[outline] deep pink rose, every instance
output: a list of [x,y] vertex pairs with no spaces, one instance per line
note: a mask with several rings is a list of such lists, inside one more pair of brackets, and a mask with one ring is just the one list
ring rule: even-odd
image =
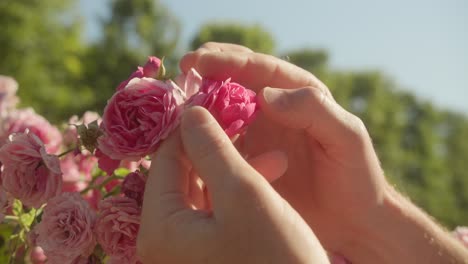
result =
[[0,75],[0,118],[9,110],[15,107],[18,101],[18,98],[16,97],[16,93],[18,89],[18,84],[13,78],[6,76]]
[[142,78],[144,77],[155,78],[158,76],[159,70],[161,66],[161,60],[158,58],[154,56],[149,56],[148,60],[144,66],[145,67],[138,67],[136,71],[132,73],[128,79],[120,83],[116,90],[117,91],[119,91],[125,88],[130,81],[134,78]]
[[184,96],[183,91],[171,82],[164,82],[149,78],[133,78],[125,88],[115,93],[109,101],[104,111],[103,120],[101,126],[104,135],[98,138],[98,148],[111,159],[118,160],[128,159],[133,160],[138,160],[147,155],[155,152],[160,144],[178,124],[181,110],[181,105],[184,100]]
[[453,231],[453,235],[467,248],[468,248],[468,227],[458,227]]
[[239,84],[231,81],[229,79],[223,82],[206,79],[201,79],[192,68],[185,79],[183,87],[187,94],[191,93],[199,87],[199,91],[190,98],[187,103],[189,106],[198,105],[208,109],[228,135],[230,137],[242,132],[243,129],[252,122],[258,109],[255,92],[246,88]]
[[57,156],[48,154],[43,144],[39,138],[30,132],[11,135],[8,141],[0,149],[0,162],[3,163],[2,182],[2,187],[14,197],[20,200],[27,206],[38,208],[43,204],[60,193],[62,186],[62,174],[60,168],[60,162]]
[[45,118],[35,113],[33,109],[28,108],[26,109],[22,109],[16,110],[9,112],[3,121],[0,128],[0,141],[5,140],[10,134],[15,133],[23,133],[27,128],[31,132],[35,134],[45,144],[46,148],[49,153],[57,153],[58,150],[62,141],[62,137],[61,134],[57,128],[49,123]]
[[96,244],[96,240],[93,231],[96,219],[96,215],[79,193],[63,193],[60,195],[50,200],[44,210],[41,221],[34,229],[37,234],[36,242],[44,251],[48,259],[49,263],[72,263],[76,258],[81,257],[86,258],[92,254]]
[[146,175],[143,173],[139,171],[134,171],[136,172],[129,173],[125,178],[122,184],[121,191],[125,196],[133,199],[141,206],[145,189],[146,179]]
[[122,263],[137,263],[138,260],[136,254],[136,241],[140,223],[140,217],[141,211],[136,201],[127,197],[110,197],[101,201],[99,205],[99,211],[100,211],[96,226],[95,232],[99,243],[106,254],[113,258],[122,260]]

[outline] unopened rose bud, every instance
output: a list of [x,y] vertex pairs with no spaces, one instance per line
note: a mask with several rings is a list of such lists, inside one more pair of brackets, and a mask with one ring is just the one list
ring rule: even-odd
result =
[[145,77],[155,78],[160,79],[157,77],[159,77],[162,66],[162,60],[154,56],[149,56],[147,61],[143,68],[144,76]]

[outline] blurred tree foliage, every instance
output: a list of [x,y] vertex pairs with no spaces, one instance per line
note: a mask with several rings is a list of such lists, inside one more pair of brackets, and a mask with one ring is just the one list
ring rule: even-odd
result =
[[205,43],[210,41],[219,42],[223,42],[241,44],[255,51],[270,54],[274,52],[275,47],[273,38],[271,34],[258,25],[250,26],[242,25],[238,23],[228,23],[210,23],[203,25],[192,41],[190,46],[193,50]]
[[[0,0],[0,73],[13,76],[20,82],[20,95],[23,105],[33,106],[38,112],[55,121],[64,120],[74,113],[79,113],[88,109],[101,110],[119,82],[124,79],[139,65],[144,63],[148,55],[166,56],[169,69],[174,69],[179,55],[175,51],[180,29],[178,22],[157,0],[110,0],[110,14],[102,19],[102,36],[90,44],[82,40],[80,16],[75,11],[76,0]],[[340,104],[363,119],[369,130],[387,176],[397,187],[432,215],[450,227],[460,224],[468,225],[468,121],[467,116],[439,109],[399,89],[397,85],[382,73],[375,71],[358,72],[332,70],[328,64],[327,51],[304,48],[278,55],[315,74],[327,84]],[[275,43],[273,37],[259,26],[248,26],[232,23],[210,23],[202,27],[191,43],[192,50],[208,40],[241,44],[263,53],[275,53]]]
[[[77,14],[73,10],[73,1],[67,0],[34,1],[28,0],[1,0],[0,5],[0,72],[5,75],[14,76],[20,84],[19,94],[24,105],[31,106],[41,113],[55,120],[62,116],[57,110],[69,113],[78,107],[80,102],[72,98],[83,98],[83,101],[90,98],[86,90],[79,85],[79,80],[84,70],[80,60],[86,50],[80,38],[81,24]],[[48,107],[54,104],[54,108]]]
[[91,106],[83,109],[91,108],[98,111],[103,109],[107,100],[113,93],[120,82],[128,77],[130,73],[136,70],[136,65],[141,65],[145,63],[147,56],[153,54],[159,57],[165,56],[165,64],[168,69],[173,69],[176,62],[174,52],[179,36],[180,27],[178,22],[164,6],[153,0],[113,0],[110,7],[111,15],[102,21],[102,36],[96,42],[91,44],[84,59],[85,71],[82,79],[88,87],[92,87],[94,98]]

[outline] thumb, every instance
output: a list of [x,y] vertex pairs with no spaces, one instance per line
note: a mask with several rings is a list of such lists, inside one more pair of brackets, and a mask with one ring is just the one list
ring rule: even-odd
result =
[[231,142],[229,138],[217,122],[206,109],[199,107],[193,107],[185,111],[181,124],[181,133],[183,145],[188,158],[192,163],[193,167],[200,177],[206,184],[212,197],[212,203],[214,212],[225,209],[229,211],[237,202],[240,196],[249,199],[256,196],[265,187],[269,186],[268,182],[250,165],[246,162]]
[[324,147],[337,147],[353,149],[357,146],[362,147],[366,143],[371,143],[367,132],[361,120],[344,109],[333,100],[324,89],[313,87],[306,87],[295,89],[285,89],[266,87],[261,92],[259,98],[259,102],[263,111],[267,117],[287,127],[298,129],[304,129],[308,135],[317,141]]

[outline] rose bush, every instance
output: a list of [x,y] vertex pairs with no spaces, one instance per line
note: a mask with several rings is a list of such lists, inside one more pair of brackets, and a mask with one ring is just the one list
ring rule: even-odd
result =
[[140,67],[125,80],[120,83],[104,109],[102,118],[96,113],[87,111],[81,118],[73,115],[60,130],[31,109],[15,109],[17,84],[12,78],[0,76],[0,219],[14,228],[8,242],[19,246],[11,248],[12,258],[21,256],[33,263],[61,264],[66,263],[140,263],[136,254],[136,240],[139,229],[141,209],[148,171],[151,161],[148,157],[156,151],[161,143],[178,125],[180,117],[184,109],[193,105],[200,105],[207,108],[217,119],[228,135],[232,136],[242,132],[253,119],[257,110],[255,93],[229,80],[219,81],[203,78],[193,69],[186,75],[177,76],[177,84],[164,78],[165,68],[158,57],[149,57],[145,65]]

